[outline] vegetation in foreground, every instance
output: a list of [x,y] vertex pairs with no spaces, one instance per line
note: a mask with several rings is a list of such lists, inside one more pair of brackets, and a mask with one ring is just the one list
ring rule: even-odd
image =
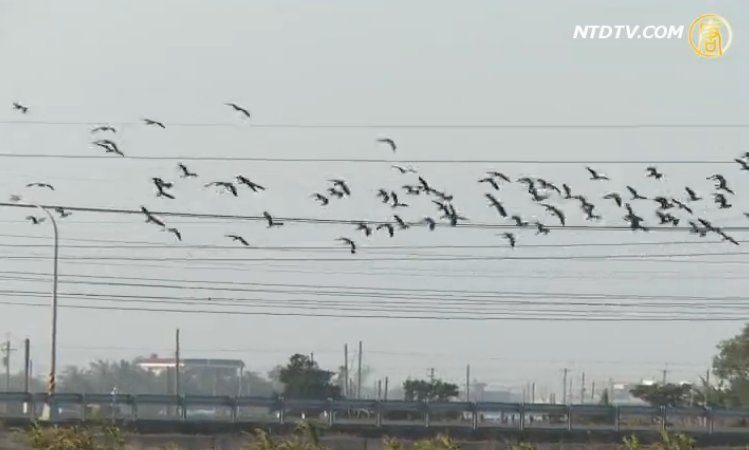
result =
[[[131,447],[126,446],[121,431],[114,427],[44,427],[36,425],[19,436],[29,450],[131,450]],[[294,434],[290,436],[274,437],[264,430],[257,430],[249,437],[244,449],[249,450],[331,450],[321,443],[317,429],[312,425],[306,422],[299,425]],[[634,435],[623,439],[621,450],[696,450],[695,441],[686,435],[662,433],[660,441],[649,445],[644,444]],[[461,450],[460,444],[449,436],[441,434],[433,438],[409,442],[393,438],[383,438],[383,450]],[[511,450],[536,450],[536,446],[530,443],[522,442],[511,446]],[[174,444],[165,446],[161,450],[182,450]]]

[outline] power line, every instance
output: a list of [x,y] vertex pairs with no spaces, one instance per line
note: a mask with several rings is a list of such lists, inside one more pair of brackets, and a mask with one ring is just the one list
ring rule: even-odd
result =
[[115,157],[98,154],[30,154],[0,153],[0,157],[13,158],[27,158],[36,159],[40,158],[57,159],[81,159],[134,160],[145,160],[168,161],[178,160],[185,161],[222,161],[231,162],[236,161],[278,163],[324,163],[393,164],[397,163],[420,164],[555,164],[563,165],[570,164],[582,165],[587,164],[614,164],[618,165],[631,164],[643,165],[648,164],[677,164],[681,165],[700,164],[734,165],[734,161],[722,160],[606,160],[591,159],[577,160],[517,159],[400,159],[396,160],[372,158],[315,158],[293,157],[254,157],[232,156],[150,155],[127,155],[123,157]]

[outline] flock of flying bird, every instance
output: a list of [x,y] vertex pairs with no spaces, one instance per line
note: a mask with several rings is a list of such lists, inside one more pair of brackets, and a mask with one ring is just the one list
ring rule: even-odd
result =
[[[392,220],[371,223],[363,222],[355,224],[355,230],[369,237],[376,231],[383,230],[392,238],[398,230],[405,230],[417,225],[423,225],[433,232],[439,223],[453,227],[468,219],[459,213],[454,204],[454,196],[437,188],[410,166],[394,165],[391,167],[405,176],[417,175],[415,183],[402,185],[400,189],[379,188],[374,196],[393,210]],[[529,223],[518,214],[510,214],[497,194],[506,184],[520,183],[528,193],[532,201],[541,207],[563,227],[567,225],[567,217],[561,206],[552,203],[552,199],[577,201],[587,221],[596,221],[603,218],[596,211],[596,205],[583,195],[575,194],[566,182],[560,187],[544,178],[522,177],[514,180],[502,172],[490,171],[476,181],[490,190],[484,194],[490,208],[494,209],[500,218],[509,220],[518,228],[534,226],[538,235],[548,235],[552,229],[538,220]],[[695,214],[694,203],[705,200],[690,186],[684,186],[685,197],[679,199],[673,196],[658,196],[648,197],[639,193],[634,187],[627,185],[628,197],[619,192],[609,192],[602,196],[624,210],[623,219],[633,231],[649,231],[644,218],[636,213],[632,205],[636,202],[654,202],[659,225],[678,226],[683,220],[689,224],[690,233],[703,237],[713,232],[725,241],[739,246],[738,241],[708,220]],[[407,221],[397,212],[410,206],[404,200],[409,196],[428,196],[439,212],[438,218],[426,217],[416,222]],[[311,193],[310,197],[322,207],[328,206],[330,202],[350,197],[352,192],[348,182],[342,179],[331,179],[324,191]],[[242,186],[256,193],[267,190],[264,186],[242,175],[238,175],[232,180],[213,181],[203,184],[238,198]],[[730,198],[736,194],[729,186],[727,179],[722,174],[714,174],[707,178],[715,183],[711,196],[718,209],[733,208]],[[169,226],[145,207],[140,207],[147,223],[154,224],[181,241],[183,236],[178,229]],[[172,189],[175,183],[158,177],[152,177],[156,197],[175,199]],[[125,156],[114,139],[94,139],[93,144],[108,153]],[[592,181],[599,183],[611,181],[606,175],[590,167],[585,167]],[[177,166],[181,179],[198,178],[198,174],[180,162]],[[117,129],[107,124],[91,129],[93,135],[108,134],[115,137]],[[646,167],[645,177],[660,181],[666,177],[657,167]],[[284,223],[273,217],[267,210],[262,214],[269,228],[283,227]],[[335,239],[347,247],[353,255],[357,250],[357,242],[348,236]],[[735,161],[742,171],[749,171],[749,151]],[[225,103],[247,120],[252,116],[248,110],[234,103]],[[392,138],[379,138],[375,141],[396,152],[398,146]],[[229,234],[224,236],[244,246],[250,246],[249,242],[240,234]],[[147,118],[142,118],[143,125],[167,129],[165,123]],[[509,232],[500,234],[513,249],[517,243],[516,234]],[[29,183],[27,187],[55,190],[50,183]],[[12,105],[13,109],[23,114],[30,112],[28,107],[17,102]],[[27,220],[34,224],[43,223],[44,217],[28,216]],[[70,212],[58,207],[55,211],[63,218],[69,216]]]

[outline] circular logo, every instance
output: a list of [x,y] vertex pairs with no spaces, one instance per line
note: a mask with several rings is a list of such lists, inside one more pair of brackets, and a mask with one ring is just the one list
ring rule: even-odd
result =
[[723,56],[730,46],[732,41],[732,30],[727,20],[719,15],[711,13],[707,14],[703,14],[693,21],[690,27],[688,36],[689,42],[692,48],[698,56],[706,58],[715,58]]

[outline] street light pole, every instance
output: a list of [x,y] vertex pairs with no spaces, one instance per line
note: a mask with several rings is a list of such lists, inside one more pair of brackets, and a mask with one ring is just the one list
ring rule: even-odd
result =
[[48,384],[48,396],[54,395],[56,391],[56,364],[57,342],[57,326],[58,304],[57,292],[58,288],[58,265],[59,239],[58,228],[54,217],[47,209],[40,205],[36,204],[29,204],[45,213],[52,223],[54,234],[54,247],[53,270],[53,283],[51,337],[50,370]]

